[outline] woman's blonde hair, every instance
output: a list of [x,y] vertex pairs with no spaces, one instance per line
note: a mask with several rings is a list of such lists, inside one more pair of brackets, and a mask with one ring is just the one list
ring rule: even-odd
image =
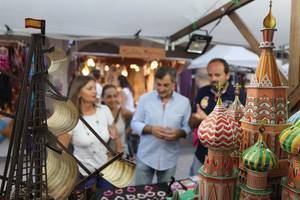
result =
[[68,94],[68,97],[74,104],[78,109],[81,114],[80,106],[80,102],[79,93],[82,88],[83,87],[90,81],[95,81],[93,77],[89,76],[85,76],[79,75],[80,76],[76,76],[73,80]]

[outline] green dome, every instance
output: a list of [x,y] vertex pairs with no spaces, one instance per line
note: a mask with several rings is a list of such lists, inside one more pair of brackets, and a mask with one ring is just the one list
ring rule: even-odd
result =
[[281,148],[285,151],[292,154],[299,154],[300,146],[300,119],[297,123],[290,127],[282,131],[282,132],[279,137],[279,141],[281,145]]
[[260,135],[258,140],[254,145],[247,149],[242,153],[242,158],[244,166],[247,168],[255,171],[264,172],[268,171],[269,169],[273,169],[277,164],[277,158],[275,154],[269,149],[267,147],[265,143],[262,139],[262,135]]

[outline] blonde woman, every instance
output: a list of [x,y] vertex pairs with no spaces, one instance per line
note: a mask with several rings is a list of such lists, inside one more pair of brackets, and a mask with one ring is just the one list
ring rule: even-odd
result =
[[[97,106],[96,103],[96,82],[92,77],[86,76],[77,76],[74,80],[70,89],[69,98],[77,107],[80,113],[83,117],[105,142],[107,142],[111,139],[116,141],[118,153],[122,151],[122,147],[120,144],[120,139],[113,121],[113,117],[109,108],[104,105]],[[60,136],[59,139],[67,148],[71,142],[74,149],[73,155],[92,172],[96,169],[100,168],[102,165],[108,161],[107,150],[105,147],[81,121],[79,121],[75,128],[71,131]],[[84,186],[85,193],[90,195],[93,194],[95,185],[97,189],[105,187],[110,187],[110,184],[100,177],[90,179]],[[79,167],[80,175],[81,179],[88,175],[84,170]],[[89,200],[89,196],[85,197]]]

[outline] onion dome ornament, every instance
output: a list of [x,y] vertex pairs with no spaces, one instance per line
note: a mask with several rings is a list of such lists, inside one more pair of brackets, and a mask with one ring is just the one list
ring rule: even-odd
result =
[[259,172],[267,172],[267,171],[276,167],[278,161],[276,156],[267,146],[263,139],[263,133],[265,129],[263,125],[259,128],[260,134],[258,140],[254,145],[247,149],[242,153],[242,158],[244,166],[248,169]]
[[282,85],[275,57],[273,54],[272,50],[275,46],[274,45],[273,39],[276,25],[276,20],[274,16],[272,14],[272,1],[270,1],[269,7],[269,11],[266,17],[264,18],[263,23],[264,28],[261,30],[263,34],[263,42],[260,43],[260,48],[262,49],[258,65],[257,67],[255,77],[256,75],[256,81],[258,85],[262,86],[266,86],[273,87],[280,86]]
[[236,120],[239,121],[244,115],[244,107],[240,101],[239,96],[239,91],[241,87],[241,85],[240,84],[236,84],[235,87],[235,99],[231,105],[230,105],[228,109],[228,113]]
[[217,103],[214,109],[208,116],[205,120],[203,120],[199,127],[198,132],[198,136],[202,144],[206,147],[212,149],[227,151],[228,150],[235,150],[239,148],[240,141],[242,137],[242,130],[239,123],[230,115],[228,113],[226,108],[222,105],[222,101],[220,97],[221,86],[219,84],[218,88],[219,92],[218,93],[218,98]]
[[279,141],[282,149],[290,154],[297,155],[300,153],[300,120],[298,120],[294,125],[282,131],[282,132],[279,137]]

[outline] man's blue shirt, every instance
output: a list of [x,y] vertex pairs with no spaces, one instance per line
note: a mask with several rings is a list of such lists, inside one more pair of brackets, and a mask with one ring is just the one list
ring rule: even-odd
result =
[[136,113],[135,113],[131,122],[131,126],[134,132],[140,135],[140,141],[137,154],[138,159],[147,165],[154,169],[159,170],[166,170],[171,168],[175,166],[177,162],[179,151],[179,139],[172,141],[166,141],[158,138],[150,134],[143,134],[143,130],[146,125],[156,125],[184,130],[186,134],[190,133],[190,128],[188,122],[191,112],[191,107],[188,99],[181,95],[176,92],[173,93],[169,101],[164,105],[163,105],[157,91],[153,91],[140,97],[140,98]]

